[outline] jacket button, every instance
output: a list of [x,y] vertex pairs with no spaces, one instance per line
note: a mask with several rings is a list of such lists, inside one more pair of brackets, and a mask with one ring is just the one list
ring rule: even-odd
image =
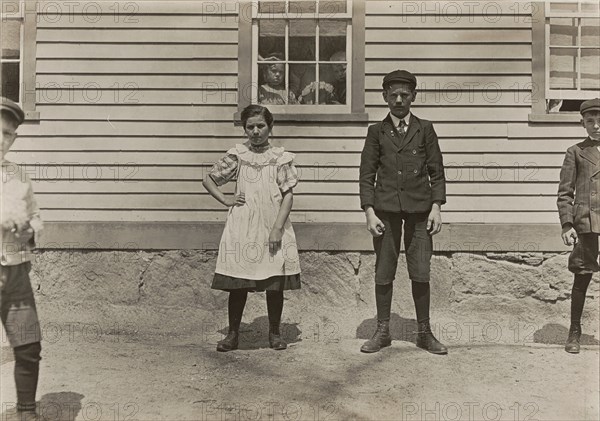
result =
[[414,148],[412,151],[413,156],[414,154],[415,156],[417,152]]
[[416,174],[417,174],[418,170],[416,169],[415,168],[413,172]]
[[398,175],[401,175],[402,173],[402,171],[398,171]]

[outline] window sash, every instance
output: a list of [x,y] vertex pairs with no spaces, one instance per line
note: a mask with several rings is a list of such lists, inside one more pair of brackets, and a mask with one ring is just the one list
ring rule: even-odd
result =
[[18,98],[17,103],[22,106],[23,102],[24,68],[24,24],[23,11],[24,7],[22,5],[19,10],[19,15],[12,15],[6,16],[3,12],[0,19],[3,21],[20,21],[19,30],[19,59],[9,58],[4,58],[0,57],[0,61],[3,63],[19,63]]
[[[337,61],[326,61],[320,60],[319,35],[320,27],[317,20],[315,39],[315,60],[289,60],[289,22],[296,19],[288,16],[282,19],[286,21],[285,30],[285,53],[284,60],[278,61],[259,62],[258,55],[260,14],[257,13],[257,17],[252,19],[252,76],[251,103],[258,103],[258,86],[259,64],[268,64],[280,63],[285,65],[286,94],[289,95],[289,71],[290,65],[303,64],[315,64],[315,79],[320,82],[320,65],[335,64]],[[346,104],[318,104],[318,89],[315,95],[315,104],[289,104],[283,105],[271,104],[267,105],[271,111],[278,113],[301,114],[328,113],[347,113],[351,112],[352,96],[351,84],[352,80],[352,27],[351,12],[349,17],[331,17],[323,17],[323,19],[344,21],[346,25],[346,96]],[[351,10],[351,1],[348,1],[347,10]],[[271,19],[275,19],[273,14],[265,14]],[[310,19],[315,19],[316,14],[311,14]],[[259,9],[253,7],[253,12]]]
[[[545,73],[546,83],[545,94],[546,98],[561,99],[591,99],[598,96],[598,90],[590,89],[581,89],[582,77],[581,78],[582,68],[582,50],[595,49],[599,49],[600,45],[596,46],[585,46],[581,45],[582,39],[582,19],[587,18],[593,18],[597,19],[598,15],[594,13],[581,12],[581,8],[582,2],[576,2],[578,10],[577,12],[559,11],[551,11],[551,2],[545,2],[545,38],[546,42],[545,49]],[[576,84],[575,89],[563,89],[551,88],[551,79],[550,75],[551,69],[551,49],[557,50],[562,49],[567,49],[576,50],[576,55],[574,56],[575,64]],[[551,18],[566,18],[577,19],[577,40],[575,44],[571,46],[561,45],[552,45],[550,42],[550,34]]]
[[[346,0],[346,13],[336,13],[332,15],[332,12],[320,13],[319,10],[319,3],[323,2],[324,3],[330,0],[316,0],[315,12],[298,13],[290,11],[291,12],[277,13],[259,13],[259,6],[260,0],[252,0],[251,5],[252,19],[329,19],[340,19],[344,18],[348,19],[352,19],[352,4],[353,0]],[[288,10],[288,6],[291,0],[281,0],[280,2],[285,4],[285,10]]]
[[[544,1],[545,11],[545,18],[566,17],[572,18],[576,17],[589,18],[597,18],[599,14],[592,12],[586,12],[582,11],[582,4],[597,4],[597,1],[571,1],[567,2],[563,1]],[[558,3],[569,3],[577,6],[578,11],[553,11],[551,6]]]

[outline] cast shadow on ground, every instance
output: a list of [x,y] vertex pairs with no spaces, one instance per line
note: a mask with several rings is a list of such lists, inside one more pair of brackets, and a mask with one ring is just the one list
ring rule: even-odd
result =
[[[269,348],[268,334],[269,332],[269,322],[267,316],[262,316],[254,319],[250,324],[245,323],[241,323],[239,341],[239,349],[244,350],[258,349],[265,348]],[[301,341],[301,332],[298,328],[298,323],[281,323],[280,328],[280,332],[284,340],[289,344]],[[228,332],[228,327],[218,331],[225,336]]]
[[[40,421],[75,421],[81,411],[82,407],[81,402],[85,395],[73,392],[59,392],[57,393],[50,393],[43,395],[37,404],[37,411]],[[13,419],[16,411],[16,405],[11,405],[5,402],[2,409],[5,409],[0,416],[0,420]]]
[[[390,317],[390,333],[393,340],[408,341],[406,342],[416,343],[416,333],[419,328],[415,319],[407,319],[402,317],[395,313],[392,313]],[[370,339],[375,331],[377,324],[377,320],[376,317],[364,320],[358,327],[356,331],[356,339]]]
[[[42,396],[39,402],[38,411],[41,421],[72,421],[76,420],[82,408],[81,400],[85,397],[82,394],[73,392],[58,392],[56,393],[48,393]],[[97,408],[92,408],[90,409],[94,410]],[[92,416],[91,414],[87,414],[88,416]]]
[[[568,336],[569,328],[562,325],[554,323],[550,323],[533,333],[533,339],[534,343],[550,344],[559,345],[564,345],[565,342]],[[599,341],[591,335],[583,333],[581,336],[580,345],[600,345]]]

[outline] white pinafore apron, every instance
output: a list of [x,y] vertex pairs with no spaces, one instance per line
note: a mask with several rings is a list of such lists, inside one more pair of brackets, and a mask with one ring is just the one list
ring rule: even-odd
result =
[[241,206],[234,206],[230,208],[220,244],[216,268],[216,273],[237,278],[256,280],[263,280],[274,276],[291,275],[300,273],[299,259],[294,231],[289,218],[285,222],[281,248],[274,254],[270,254],[268,240],[280,208],[282,196],[277,183],[278,167],[293,160],[294,154],[286,152],[282,148],[272,147],[263,152],[254,152],[244,145],[239,145],[227,152],[238,156],[238,174],[235,194],[242,192],[245,196],[245,204]]

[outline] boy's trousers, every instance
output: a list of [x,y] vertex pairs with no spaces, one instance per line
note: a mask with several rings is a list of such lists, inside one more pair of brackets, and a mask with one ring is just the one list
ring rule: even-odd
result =
[[568,264],[568,270],[575,274],[587,274],[600,271],[599,258],[599,234],[595,233],[583,233],[578,235],[578,239],[569,257]]
[[430,265],[433,249],[432,237],[427,230],[427,221],[429,212],[419,213],[398,213],[375,211],[376,216],[382,221],[385,226],[384,232],[381,236],[372,238],[376,255],[375,276],[376,284],[384,285],[393,282],[395,277],[400,250],[402,234],[404,230],[404,244],[409,277],[411,281],[420,282],[430,282]]
[[[29,275],[31,267],[31,262],[24,262],[24,263],[12,266],[0,266],[2,281],[2,287],[0,305],[0,315],[2,323],[5,329],[9,344],[13,348],[41,341],[41,331]],[[6,338],[2,337],[2,344],[5,345]]]

